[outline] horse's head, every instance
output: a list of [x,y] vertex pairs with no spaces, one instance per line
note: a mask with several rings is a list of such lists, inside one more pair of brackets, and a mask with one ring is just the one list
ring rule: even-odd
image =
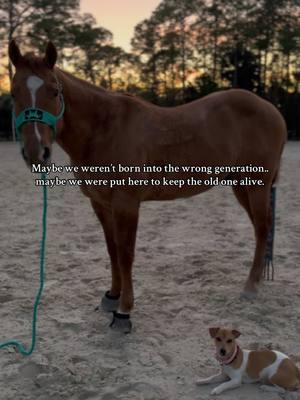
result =
[[22,153],[26,163],[30,166],[33,164],[41,164],[45,165],[49,163],[51,159],[51,149],[57,127],[57,124],[63,112],[64,107],[60,84],[55,73],[54,67],[57,57],[57,52],[55,46],[49,41],[44,57],[38,57],[32,54],[22,55],[18,46],[13,40],[9,45],[9,57],[16,69],[15,74],[13,78],[11,92],[14,104],[14,111],[15,127],[22,140]]

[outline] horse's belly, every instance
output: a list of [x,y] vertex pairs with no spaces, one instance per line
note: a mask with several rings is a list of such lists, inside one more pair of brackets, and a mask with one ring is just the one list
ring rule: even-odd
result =
[[158,200],[156,201],[172,200],[182,198],[186,198],[191,197],[206,191],[212,188],[213,186],[186,186],[179,187],[180,183],[174,184],[171,186],[153,187],[141,193],[142,197],[141,198],[142,201],[147,201]]
[[206,191],[214,187],[220,185],[226,176],[226,174],[176,174],[169,175],[168,173],[164,175],[149,178],[149,181],[160,183],[157,186],[154,184],[147,187],[140,192],[142,196],[141,200],[172,200],[180,198],[188,198]]

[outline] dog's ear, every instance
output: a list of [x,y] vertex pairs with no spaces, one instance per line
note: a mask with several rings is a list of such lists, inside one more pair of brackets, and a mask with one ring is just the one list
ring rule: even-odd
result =
[[233,334],[235,338],[237,338],[242,334],[237,330],[232,330],[232,334]]
[[214,338],[215,338],[220,328],[218,327],[211,327],[213,328],[209,328],[209,332],[211,337]]

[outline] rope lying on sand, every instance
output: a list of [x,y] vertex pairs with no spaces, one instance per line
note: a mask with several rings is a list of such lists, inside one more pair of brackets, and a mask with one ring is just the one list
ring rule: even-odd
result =
[[[33,309],[32,328],[32,332],[31,345],[27,350],[23,345],[23,344],[16,340],[13,340],[2,343],[0,343],[0,349],[12,346],[24,356],[28,356],[32,354],[35,348],[37,336],[37,328],[38,308],[42,295],[44,287],[45,273],[44,271],[45,267],[45,256],[46,244],[47,222],[47,188],[46,184],[43,188],[43,204],[42,227],[42,237],[40,247],[40,282],[38,291],[35,300]],[[42,173],[41,177],[44,181],[46,179],[46,175]]]

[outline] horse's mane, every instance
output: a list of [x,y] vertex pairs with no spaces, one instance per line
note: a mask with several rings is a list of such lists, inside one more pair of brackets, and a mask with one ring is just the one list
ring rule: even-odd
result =
[[[108,95],[129,98],[134,102],[142,104],[145,106],[156,107],[154,104],[132,93],[127,92],[115,91],[109,90],[91,83],[83,79],[76,76],[69,72],[58,67],[55,67],[55,71],[59,77],[60,73],[61,74],[72,82],[78,85],[82,88],[85,88],[90,90],[95,94],[103,95],[107,94]],[[44,58],[37,55],[33,52],[28,52],[22,56],[22,64],[33,72],[38,74],[40,70],[44,69],[46,65]]]
[[76,82],[81,85],[91,89],[94,90],[98,91],[102,93],[109,93],[109,91],[101,87],[84,80],[76,76],[71,73],[61,69],[57,68],[58,71],[69,78],[71,80]]
[[67,71],[57,68],[58,71],[64,75],[69,79],[74,82],[82,86],[97,92],[101,94],[108,94],[114,96],[125,96],[131,98],[135,101],[150,105],[153,104],[131,93],[125,92],[112,91],[104,88],[100,86],[98,86],[78,77]]
[[[56,67],[55,70],[59,74],[61,74],[68,78],[71,81],[81,86],[91,90],[94,92],[101,94],[107,94],[115,96],[125,96],[131,98],[135,101],[144,104],[151,105],[152,103],[137,96],[131,93],[125,92],[112,91],[96,85],[78,77],[67,71]],[[45,68],[45,60],[41,57],[32,52],[27,52],[23,57],[22,61],[23,65],[30,69],[32,72],[37,72],[41,69]]]

